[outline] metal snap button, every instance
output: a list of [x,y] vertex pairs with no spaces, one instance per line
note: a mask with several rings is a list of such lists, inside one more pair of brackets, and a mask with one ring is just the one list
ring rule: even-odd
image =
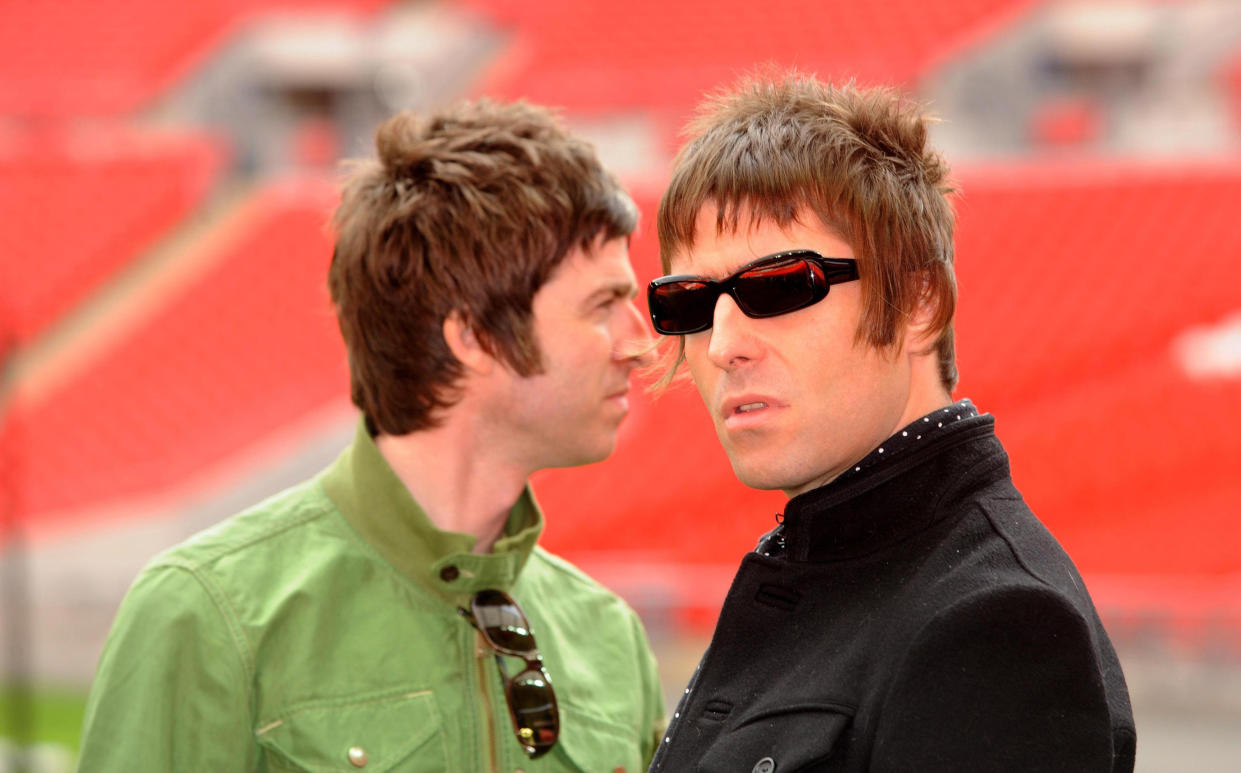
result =
[[349,762],[354,766],[359,768],[365,766],[368,761],[368,755],[362,747],[354,746],[349,749],[347,754]]
[[776,763],[772,757],[764,757],[757,762],[752,769],[752,773],[774,773],[776,769]]
[[444,582],[454,582],[460,575],[460,570],[454,565],[449,565],[441,568],[439,575]]

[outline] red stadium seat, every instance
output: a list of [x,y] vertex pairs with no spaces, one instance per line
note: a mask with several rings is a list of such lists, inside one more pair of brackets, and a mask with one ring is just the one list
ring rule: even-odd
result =
[[146,250],[201,203],[220,172],[225,153],[221,143],[201,133],[155,133],[118,127],[103,129],[41,133],[16,133],[0,144],[0,208],[10,226],[0,237],[0,283],[20,339],[29,340],[88,296],[101,282]]

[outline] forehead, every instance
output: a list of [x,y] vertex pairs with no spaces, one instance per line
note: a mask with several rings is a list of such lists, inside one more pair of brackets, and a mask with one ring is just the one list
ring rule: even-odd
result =
[[629,258],[627,241],[622,237],[605,241],[597,240],[587,250],[577,246],[568,252],[544,285],[536,294],[536,299],[541,295],[568,295],[589,294],[601,288],[630,286],[637,284]]
[[756,220],[747,209],[742,211],[735,231],[726,226],[722,231],[717,228],[718,210],[714,204],[700,209],[695,220],[694,242],[669,256],[671,273],[685,273],[718,278],[732,273],[742,266],[758,258],[795,249],[810,249],[826,257],[853,258],[855,253],[839,233],[822,223],[816,214],[806,209],[799,210],[793,221],[783,226],[770,219]]

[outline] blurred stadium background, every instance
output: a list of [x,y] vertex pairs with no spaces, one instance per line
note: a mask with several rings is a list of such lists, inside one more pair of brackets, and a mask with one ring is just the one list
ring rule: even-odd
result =
[[[797,67],[825,78],[896,84],[939,114],[934,141],[952,160],[961,187],[957,265],[962,298],[957,323],[962,395],[996,416],[1020,489],[1078,562],[1125,661],[1139,724],[1139,771],[1241,771],[1241,268],[1241,3],[1234,0],[815,0],[631,0],[615,4],[570,0],[201,0],[5,0],[0,3],[0,498],[1,771],[19,769],[14,748],[29,745],[28,768],[52,772],[71,768],[84,695],[115,608],[136,572],[153,553],[322,468],[347,444],[353,428],[345,361],[324,288],[339,158],[370,154],[373,126],[389,114],[484,94],[561,106],[570,125],[594,141],[652,221],[681,127],[701,95],[763,62]],[[679,691],[702,650],[738,559],[772,523],[783,497],[737,484],[694,393],[684,388],[656,401],[637,398],[612,461],[540,475],[535,488],[550,518],[545,543],[622,593],[644,617],[659,652],[669,698]],[[657,242],[648,226],[631,250],[640,281],[658,274]]]

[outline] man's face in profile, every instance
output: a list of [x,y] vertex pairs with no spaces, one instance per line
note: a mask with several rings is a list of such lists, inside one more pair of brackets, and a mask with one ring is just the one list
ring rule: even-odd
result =
[[[853,281],[832,286],[826,298],[808,307],[779,316],[757,319],[746,316],[726,293],[717,300],[711,329],[685,336],[685,357],[692,376],[738,479],[753,488],[785,490],[789,497],[831,481],[915,416],[906,417],[910,393],[910,362],[904,351],[880,351],[855,338],[863,306],[863,282]],[[810,249],[825,257],[854,258],[850,245],[807,210],[785,229],[766,220],[755,225],[744,210],[737,233],[716,233],[716,207],[709,205],[698,212],[694,245],[672,256],[671,272],[720,280],[756,258],[796,249]]]
[[507,371],[489,420],[507,431],[495,435],[512,446],[511,452],[534,469],[579,465],[603,460],[613,451],[619,425],[628,411],[629,377],[640,362],[633,352],[651,337],[645,319],[634,304],[637,286],[624,239],[596,242],[589,251],[573,248],[533,298],[534,335],[542,358],[543,371],[526,378]]

